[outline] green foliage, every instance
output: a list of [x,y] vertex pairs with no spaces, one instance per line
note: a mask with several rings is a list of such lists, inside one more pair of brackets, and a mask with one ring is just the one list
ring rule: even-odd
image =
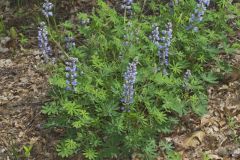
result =
[[173,151],[169,151],[171,152],[168,152],[167,156],[167,160],[182,160],[182,155],[181,157],[180,153]]
[[17,28],[11,27],[9,31],[9,34],[12,39],[17,39],[18,35],[16,29]]
[[25,146],[24,144],[23,148],[25,157],[28,158],[30,157],[32,148],[32,145],[28,146]]
[[[180,117],[192,112],[202,116],[206,111],[207,103],[206,86],[217,83],[218,78],[214,67],[223,66],[219,57],[220,50],[228,53],[238,48],[238,44],[230,45],[227,35],[233,33],[233,29],[226,22],[228,13],[239,14],[233,6],[228,3],[219,3],[213,8],[207,12],[202,23],[198,24],[199,32],[195,32],[185,29],[196,4],[195,0],[181,1],[174,8],[174,15],[170,14],[168,4],[153,1],[142,4],[135,3],[133,7],[135,14],[130,18],[124,16],[108,6],[104,1],[99,0],[98,5],[91,14],[81,13],[77,15],[79,20],[90,20],[90,24],[77,25],[69,21],[64,22],[59,26],[68,35],[81,38],[77,47],[71,50],[68,54],[79,59],[78,66],[78,84],[75,92],[66,91],[65,69],[63,64],[58,64],[54,71],[54,75],[48,80],[52,86],[52,92],[53,102],[46,104],[41,111],[49,116],[47,127],[59,127],[64,131],[66,139],[62,140],[56,148],[60,157],[68,157],[76,153],[82,153],[86,159],[104,159],[111,158],[128,159],[133,152],[139,154],[146,159],[152,160],[157,156],[159,139],[159,135],[173,131],[173,126],[177,124]],[[165,24],[170,21],[173,23],[173,37],[169,55],[170,65],[168,69],[168,75],[164,75],[158,70],[160,66],[156,47],[149,39],[153,24],[157,24],[161,30],[165,30]],[[131,112],[120,112],[124,80],[123,75],[132,60],[138,61],[137,70],[137,77],[135,87],[134,103],[128,106]],[[160,144],[166,151],[168,159],[173,160],[181,159],[180,155],[172,150],[168,144]],[[62,45],[64,36],[51,29],[51,39]],[[192,74],[188,82],[184,81],[183,74],[190,69]],[[220,67],[220,72],[225,73],[227,67]]]
[[203,160],[211,160],[207,153],[204,153],[203,156]]
[[165,141],[160,141],[159,146],[160,148],[166,155],[167,160],[182,160],[182,157],[180,153],[174,151],[173,149],[174,149],[171,143],[169,143]]
[[21,33],[18,35],[20,36],[19,41],[21,45],[26,45],[28,42],[28,38]]
[[97,154],[95,150],[90,148],[91,149],[86,149],[83,154],[87,159],[92,160],[96,159],[97,158]]
[[0,35],[4,33],[5,31],[5,27],[3,19],[0,17]]
[[78,147],[78,144],[74,141],[72,139],[68,139],[66,140],[65,140],[60,144],[57,146],[58,155],[62,157],[67,157],[74,154],[76,151]]
[[144,157],[144,159],[149,160],[147,159],[151,160],[156,158],[157,157],[156,150],[157,152],[157,147],[156,143],[154,139],[149,139],[146,144],[147,145],[143,148],[144,154],[145,159]]

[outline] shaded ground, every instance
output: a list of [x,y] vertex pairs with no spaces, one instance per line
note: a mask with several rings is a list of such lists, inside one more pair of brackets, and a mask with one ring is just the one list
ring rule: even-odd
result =
[[46,94],[48,90],[47,75],[41,68],[42,64],[39,52],[34,50],[27,50],[25,51],[19,51],[14,55],[10,52],[0,53],[0,74],[1,78],[0,85],[0,136],[0,159],[8,159],[21,158],[17,156],[20,155],[23,145],[30,146],[28,145],[33,145],[33,155],[35,150],[36,152],[34,157],[36,160],[39,154],[47,155],[47,151],[50,149],[48,141],[43,135],[47,135],[47,133],[42,134],[43,130],[42,130],[41,126],[43,122],[40,115],[40,109],[44,102],[48,101]]

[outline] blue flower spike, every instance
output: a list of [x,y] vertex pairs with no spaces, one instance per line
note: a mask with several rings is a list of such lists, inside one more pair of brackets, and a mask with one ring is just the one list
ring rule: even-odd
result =
[[45,3],[43,3],[42,10],[43,15],[47,18],[54,16],[53,15],[52,8],[53,10],[53,5],[50,1],[49,3],[49,0],[45,0]]
[[52,50],[49,44],[48,37],[48,32],[47,27],[45,23],[46,22],[41,22],[39,27],[38,28],[38,44],[39,48],[42,53],[45,60],[46,61],[50,60],[49,59],[49,56],[53,55],[52,54]]
[[76,91],[76,87],[78,83],[77,80],[77,67],[76,62],[77,64],[78,60],[77,58],[70,57],[70,59],[69,60],[65,62],[66,66],[65,68],[66,74],[66,80],[67,78],[66,83],[66,90],[75,91]]
[[[123,97],[121,101],[125,106],[129,106],[130,105],[134,102],[134,94],[135,90],[134,89],[134,85],[136,80],[137,72],[137,62],[135,61],[134,60],[131,64],[130,62],[126,72],[124,74],[124,78],[123,93]],[[119,108],[122,110],[123,108],[124,107]],[[124,109],[125,111],[125,108]]]

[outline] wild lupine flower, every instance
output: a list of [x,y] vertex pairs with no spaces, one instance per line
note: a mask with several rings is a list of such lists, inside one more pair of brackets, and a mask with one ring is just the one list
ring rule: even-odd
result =
[[49,0],[45,0],[45,4],[44,2],[43,4],[42,8],[43,7],[42,11],[45,17],[48,17],[46,18],[53,16],[53,12],[51,10],[53,9],[53,5],[50,1],[49,3]]
[[[123,87],[124,91],[123,92],[123,99],[121,100],[124,105],[129,105],[133,103],[134,101],[134,84],[136,80],[137,70],[136,65],[137,67],[137,62],[133,61],[135,62],[130,63],[127,69],[127,70],[124,75],[124,79],[125,81]],[[121,107],[122,110],[123,108],[123,110],[126,108]]]
[[65,71],[66,69],[66,86],[67,84],[66,90],[70,90],[75,91],[76,89],[77,83],[78,85],[77,80],[77,68],[76,64],[78,61],[78,59],[76,58],[71,57],[69,61],[65,62],[66,66]]
[[52,51],[50,46],[49,45],[48,38],[48,34],[47,27],[45,23],[46,22],[41,22],[39,27],[38,28],[38,44],[39,48],[43,54],[44,58],[47,60],[48,60],[50,55],[52,55]]
[[132,15],[132,6],[133,0],[123,0],[121,7],[121,8],[125,10],[128,15]]
[[153,27],[153,29],[151,33],[150,38],[155,45],[158,46],[159,46],[160,38],[159,27],[154,24],[152,27]]
[[184,89],[186,89],[187,91],[188,87],[189,80],[191,76],[191,71],[189,70],[187,70],[184,74],[183,78],[184,82],[183,80],[183,85]]
[[190,24],[187,28],[187,30],[193,29],[196,32],[198,32],[198,27],[194,26],[194,23],[200,23],[203,19],[203,15],[204,15],[207,8],[208,5],[209,7],[210,1],[211,0],[198,0],[198,3],[195,9],[193,15],[192,13],[190,20],[189,19],[190,23]]
[[163,50],[164,55],[165,59],[165,65],[168,66],[169,64],[168,60],[169,58],[168,59],[169,55],[169,48],[171,44],[172,34],[172,23],[169,23],[166,25],[167,29],[168,30],[163,30],[162,32],[163,36],[160,40],[164,43],[163,44],[160,48],[164,49]]
[[166,67],[167,68],[169,64],[168,56],[169,58],[169,48],[171,44],[172,34],[172,24],[170,23],[169,22],[166,26],[167,29],[160,32],[162,36],[160,37],[159,29],[158,27],[154,25],[154,30],[153,28],[152,35],[151,34],[150,38],[154,44],[158,47],[158,51],[159,61],[160,64],[163,68],[163,74],[166,75],[167,73]]
[[66,48],[68,51],[69,51],[76,46],[75,41],[76,40],[72,37],[67,36],[66,38],[65,36]]

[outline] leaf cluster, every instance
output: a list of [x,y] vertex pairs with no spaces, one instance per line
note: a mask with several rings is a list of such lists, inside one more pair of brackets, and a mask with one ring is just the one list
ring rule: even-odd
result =
[[[178,118],[192,112],[201,115],[205,113],[207,104],[206,86],[212,83],[217,83],[218,78],[213,70],[219,63],[218,55],[221,50],[233,49],[226,36],[234,31],[227,23],[226,13],[239,14],[232,5],[225,7],[219,6],[208,11],[202,23],[198,24],[199,32],[185,30],[196,4],[195,0],[185,1],[180,1],[178,5],[174,6],[174,14],[170,13],[168,4],[152,1],[144,6],[135,3],[133,7],[136,11],[131,18],[124,16],[108,6],[105,2],[98,0],[98,7],[90,14],[78,13],[79,21],[89,19],[91,23],[83,25],[77,25],[67,21],[62,24],[67,32],[76,37],[82,37],[78,47],[71,50],[70,55],[78,58],[78,84],[75,92],[66,91],[65,74],[64,64],[60,64],[56,67],[54,76],[50,79],[50,83],[53,87],[52,96],[54,101],[44,106],[42,112],[50,117],[47,127],[57,127],[64,130],[66,138],[56,147],[60,157],[68,157],[76,153],[83,153],[86,159],[99,159],[114,158],[128,159],[132,153],[139,153],[146,159],[154,159],[160,146],[157,145],[159,134],[169,133],[178,122]],[[152,24],[157,24],[161,30],[165,30],[165,24],[171,21],[173,25],[173,37],[169,55],[170,65],[168,69],[169,75],[162,75],[156,48],[149,38],[152,28]],[[124,112],[120,111],[124,80],[123,75],[129,63],[134,60],[138,60],[135,88],[134,103],[129,106],[131,112]],[[183,76],[188,68],[193,73],[186,85]],[[179,159],[179,154],[172,152],[169,159]],[[143,11],[148,8],[147,14]],[[224,66],[220,71],[224,72]]]

